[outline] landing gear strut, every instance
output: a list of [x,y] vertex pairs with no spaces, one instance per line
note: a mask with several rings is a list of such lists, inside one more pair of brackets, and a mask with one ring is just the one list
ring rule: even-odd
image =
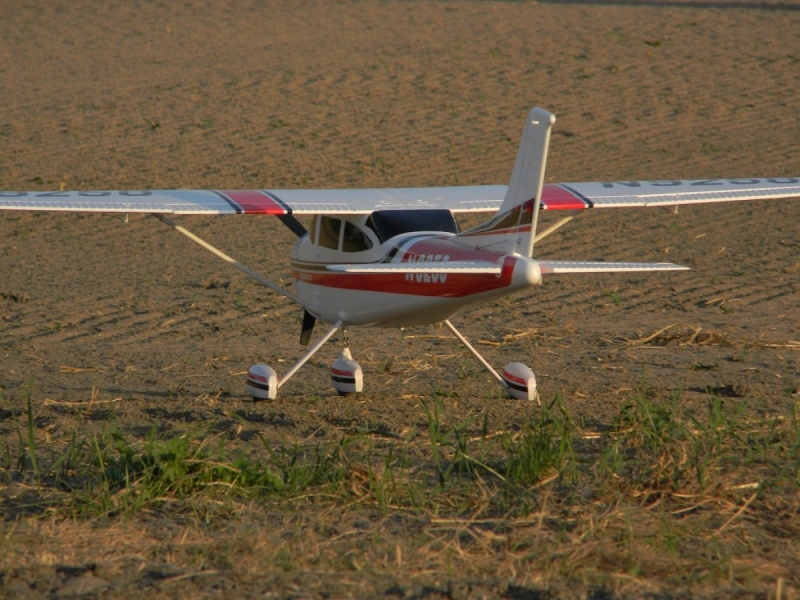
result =
[[[280,378],[271,367],[261,364],[252,366],[248,371],[247,382],[247,391],[255,400],[276,399],[278,390],[341,328],[343,333],[343,348],[341,353],[331,366],[332,385],[340,396],[363,392],[363,372],[360,366],[353,358],[349,348],[349,342],[342,321],[338,321],[309,351]],[[448,319],[443,322],[456,337],[478,360],[506,391],[512,398],[531,401],[537,398],[536,378],[530,368],[519,362],[509,363],[500,375],[452,324]]]
[[537,397],[536,379],[531,369],[522,363],[517,362],[511,363],[504,368],[502,376],[496,372],[482,356],[452,324],[449,319],[445,319],[444,323],[459,340],[497,380],[505,389],[510,396],[516,399],[532,401]]

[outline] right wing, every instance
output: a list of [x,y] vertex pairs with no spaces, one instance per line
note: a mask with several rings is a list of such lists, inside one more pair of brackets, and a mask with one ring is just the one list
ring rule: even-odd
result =
[[779,178],[637,181],[623,181],[582,183],[548,184],[543,187],[541,206],[542,210],[578,210],[592,208],[604,208],[666,206],[689,204],[728,202],[769,199],[779,199],[800,198],[800,178],[785,177]]

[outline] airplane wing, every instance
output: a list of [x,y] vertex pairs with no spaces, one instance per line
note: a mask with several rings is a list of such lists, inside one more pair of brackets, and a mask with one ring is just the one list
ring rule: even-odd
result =
[[606,208],[660,206],[672,206],[684,204],[712,203],[770,199],[800,198],[800,178],[787,177],[782,178],[730,179],[641,181],[623,181],[584,183],[548,184],[543,187],[541,206],[542,210],[579,210],[591,208]]
[[297,214],[368,214],[376,210],[426,209],[449,209],[455,212],[488,212],[497,210],[503,201],[506,186],[470,186],[415,188],[284,190],[157,190],[103,191],[9,192],[0,192],[0,209],[81,212],[99,212],[216,215],[251,214],[284,215]]
[[475,274],[500,274],[503,266],[495,262],[481,261],[442,261],[438,262],[389,263],[345,264],[326,266],[327,270],[338,272],[357,273],[438,273]]
[[668,271],[691,270],[687,267],[671,263],[659,263],[584,261],[538,260],[543,275],[552,274],[589,273],[614,272]]
[[[295,215],[324,213],[331,214],[368,214],[376,210],[447,209],[455,213],[496,211],[501,205],[507,189],[504,185],[467,186],[418,188],[244,190],[155,190],[97,191],[0,192],[0,209],[81,212],[97,212],[226,215],[240,214]],[[548,211],[645,206],[670,206],[684,204],[728,202],[752,200],[800,198],[800,178],[779,178],[642,181],[621,181],[582,183],[548,184],[543,186],[541,208]]]

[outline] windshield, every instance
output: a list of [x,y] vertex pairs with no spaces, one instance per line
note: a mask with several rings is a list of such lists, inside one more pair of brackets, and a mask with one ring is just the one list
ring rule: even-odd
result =
[[458,234],[458,226],[451,212],[445,209],[425,210],[415,210],[394,210],[376,211],[372,213],[366,222],[366,226],[373,230],[381,243],[399,234],[420,231],[434,231]]

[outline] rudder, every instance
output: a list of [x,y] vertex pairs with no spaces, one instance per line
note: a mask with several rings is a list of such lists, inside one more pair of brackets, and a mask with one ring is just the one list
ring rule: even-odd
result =
[[532,256],[548,150],[551,129],[556,120],[554,115],[540,108],[533,108],[528,115],[523,132],[508,188],[503,203],[497,213],[490,221],[461,234],[462,238],[477,238],[469,240],[477,247],[505,253],[515,253],[527,256]]

